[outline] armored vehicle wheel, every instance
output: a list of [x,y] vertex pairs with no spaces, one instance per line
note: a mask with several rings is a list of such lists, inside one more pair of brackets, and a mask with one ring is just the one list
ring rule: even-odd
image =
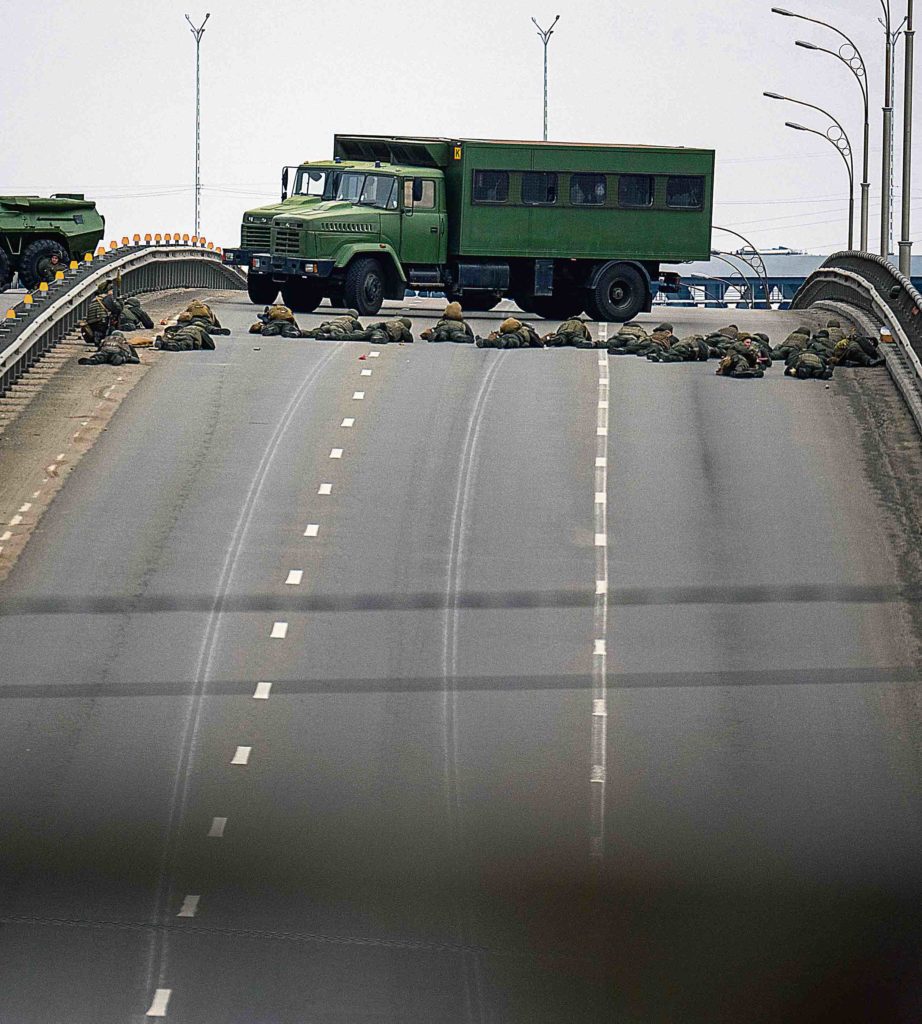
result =
[[250,300],[255,304],[264,306],[274,303],[279,293],[279,285],[273,282],[271,276],[248,271],[247,278],[247,289]]
[[9,257],[4,250],[0,247],[0,292],[7,290],[12,282],[12,269]]
[[474,291],[463,294],[453,293],[448,296],[449,300],[461,303],[463,310],[471,312],[482,312],[494,309],[502,299],[501,295],[493,292],[483,291],[478,292]]
[[50,264],[50,257],[56,254],[59,258],[61,269],[67,268],[69,261],[69,255],[66,249],[59,243],[51,239],[38,239],[26,247],[21,256],[18,270],[20,281],[24,287],[31,290],[37,287],[42,280],[47,280],[47,274],[43,275]]
[[524,310],[535,314],[545,319],[555,319],[560,320],[570,317],[577,316],[582,312],[585,305],[585,298],[575,292],[562,292],[551,296],[524,296],[516,297],[517,304]]
[[314,282],[297,279],[289,279],[282,287],[282,296],[285,303],[294,313],[313,313],[322,301],[322,294]]
[[355,260],[349,267],[346,274],[343,291],[344,302],[348,308],[354,308],[360,316],[368,316],[378,314],[384,298],[384,274],[379,261],[373,258],[364,257]]
[[643,310],[646,303],[646,284],[640,271],[628,264],[615,264],[603,271],[594,287],[588,289],[585,309],[592,319],[603,322],[628,322]]

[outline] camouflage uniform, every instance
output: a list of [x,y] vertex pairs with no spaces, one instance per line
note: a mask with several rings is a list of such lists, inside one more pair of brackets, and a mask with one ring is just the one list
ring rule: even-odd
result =
[[716,371],[717,375],[725,376],[737,379],[760,378],[764,376],[764,371],[758,364],[758,358],[756,350],[752,348],[730,347],[723,355]]
[[140,301],[134,297],[128,297],[120,300],[120,308],[118,320],[118,329],[122,331],[130,331],[144,329],[152,329],[154,325],[150,317],[142,307]]
[[674,342],[668,350],[658,348],[647,353],[646,359],[656,362],[676,362],[707,361],[712,351],[702,335],[694,335]]
[[209,305],[199,300],[194,300],[185,311],[191,315],[191,322],[198,324],[203,327],[212,335],[230,335],[230,330],[223,327]]
[[373,324],[363,333],[363,337],[356,340],[364,340],[376,344],[401,343],[413,343],[414,339],[411,331],[412,321],[406,317],[402,317]]
[[452,302],[447,305],[442,317],[433,328],[427,329],[421,333],[421,339],[434,343],[444,342],[465,343],[474,343],[473,331],[463,318],[463,313],[460,304],[456,302]]
[[364,329],[358,318],[357,310],[349,309],[342,315],[321,323],[317,328],[302,331],[302,337],[329,340],[363,340],[364,334]]
[[810,342],[812,332],[810,328],[806,326],[799,326],[796,330],[789,335],[782,343],[771,350],[772,359],[777,359],[786,360],[794,352],[803,351]]
[[[57,254],[52,254],[46,259],[40,260],[37,269],[39,280],[44,281],[50,284],[55,281],[57,271],[67,271],[68,264],[57,257]],[[58,262],[53,261],[58,258]]]
[[608,352],[613,355],[620,354],[636,354],[637,350],[649,341],[649,336],[643,328],[636,324],[629,323],[621,326],[617,335],[608,342]]
[[[301,338],[303,334],[296,322],[293,313],[287,306],[278,304],[265,307],[264,313],[259,315],[257,321],[249,329],[249,333],[269,337]],[[206,328],[211,333],[215,332]]]
[[596,344],[585,322],[577,317],[562,322],[556,331],[544,336],[543,341],[546,346],[553,347],[561,347],[568,346],[580,348],[596,348]]
[[97,293],[90,301],[84,318],[79,322],[78,326],[84,339],[87,344],[99,345],[115,326],[121,313],[121,305],[112,293],[112,282],[104,281],[97,286]]
[[155,342],[155,347],[163,350],[177,352],[182,351],[215,350],[215,344],[209,332],[199,324],[192,323],[187,321],[165,328],[162,336],[158,336]]
[[817,351],[811,348],[801,352],[794,352],[788,359],[784,373],[788,376],[804,379],[820,379],[827,380],[831,378],[833,371],[828,365],[826,359]]
[[876,367],[884,364],[885,360],[877,352],[874,346],[874,339],[852,337],[843,339],[836,344],[828,360],[829,366],[862,367]]
[[485,338],[477,338],[476,343],[478,347],[485,348],[513,349],[532,347],[539,348],[544,347],[544,343],[533,328],[515,318],[509,318],[502,323],[498,332],[492,332]]
[[107,337],[103,339],[98,349],[92,356],[79,358],[78,363],[82,365],[91,365],[108,364],[119,366],[128,363],[141,363],[137,352],[120,331],[114,331]]

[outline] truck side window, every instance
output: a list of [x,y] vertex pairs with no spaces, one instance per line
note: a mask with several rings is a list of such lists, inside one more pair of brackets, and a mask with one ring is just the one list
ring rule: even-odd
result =
[[654,179],[652,175],[621,175],[619,179],[619,205],[623,207],[652,207],[654,198]]
[[607,193],[605,176],[601,174],[589,174],[584,173],[570,175],[570,201],[572,205],[604,205]]
[[478,203],[503,203],[508,200],[509,186],[509,174],[505,171],[494,171],[478,170],[474,172],[473,189],[473,202]]
[[684,209],[702,209],[704,197],[704,178],[700,176],[669,176],[667,180],[666,201],[666,207]]
[[558,177],[557,173],[541,172],[524,172],[522,176],[522,202],[527,205],[552,205],[557,202],[558,188]]

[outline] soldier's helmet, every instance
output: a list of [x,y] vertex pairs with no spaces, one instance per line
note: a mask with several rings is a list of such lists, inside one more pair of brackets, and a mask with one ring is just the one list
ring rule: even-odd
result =
[[111,281],[106,280],[100,281],[97,285],[97,294],[103,295],[110,290],[113,286]]
[[177,320],[180,323],[189,323],[192,319],[192,314],[188,311],[183,311],[178,315]]
[[358,310],[350,308],[345,311],[345,315],[353,318],[358,320],[359,315]]
[[398,319],[402,325],[408,329],[412,328],[412,320],[407,317],[402,317]]
[[279,304],[273,306],[269,312],[269,316],[270,320],[293,320],[293,313],[287,306]]
[[500,326],[500,333],[505,334],[514,333],[522,328],[522,323],[518,319],[509,317]]
[[458,321],[463,321],[463,311],[460,303],[456,301],[447,303],[443,315],[443,319]]
[[674,330],[674,325],[668,322],[664,322],[656,327],[654,333],[662,332],[671,334]]

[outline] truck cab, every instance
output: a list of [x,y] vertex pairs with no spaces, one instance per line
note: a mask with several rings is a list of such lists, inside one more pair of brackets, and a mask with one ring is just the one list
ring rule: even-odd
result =
[[257,303],[274,302],[280,290],[286,305],[298,312],[313,312],[325,296],[335,304],[355,308],[361,315],[376,314],[384,298],[403,298],[408,283],[438,285],[447,256],[447,218],[444,174],[440,169],[403,166],[376,161],[335,160],[305,163],[295,169],[290,196],[284,186],[282,202],[244,213],[240,249],[225,252],[225,261],[247,266],[250,298]]

